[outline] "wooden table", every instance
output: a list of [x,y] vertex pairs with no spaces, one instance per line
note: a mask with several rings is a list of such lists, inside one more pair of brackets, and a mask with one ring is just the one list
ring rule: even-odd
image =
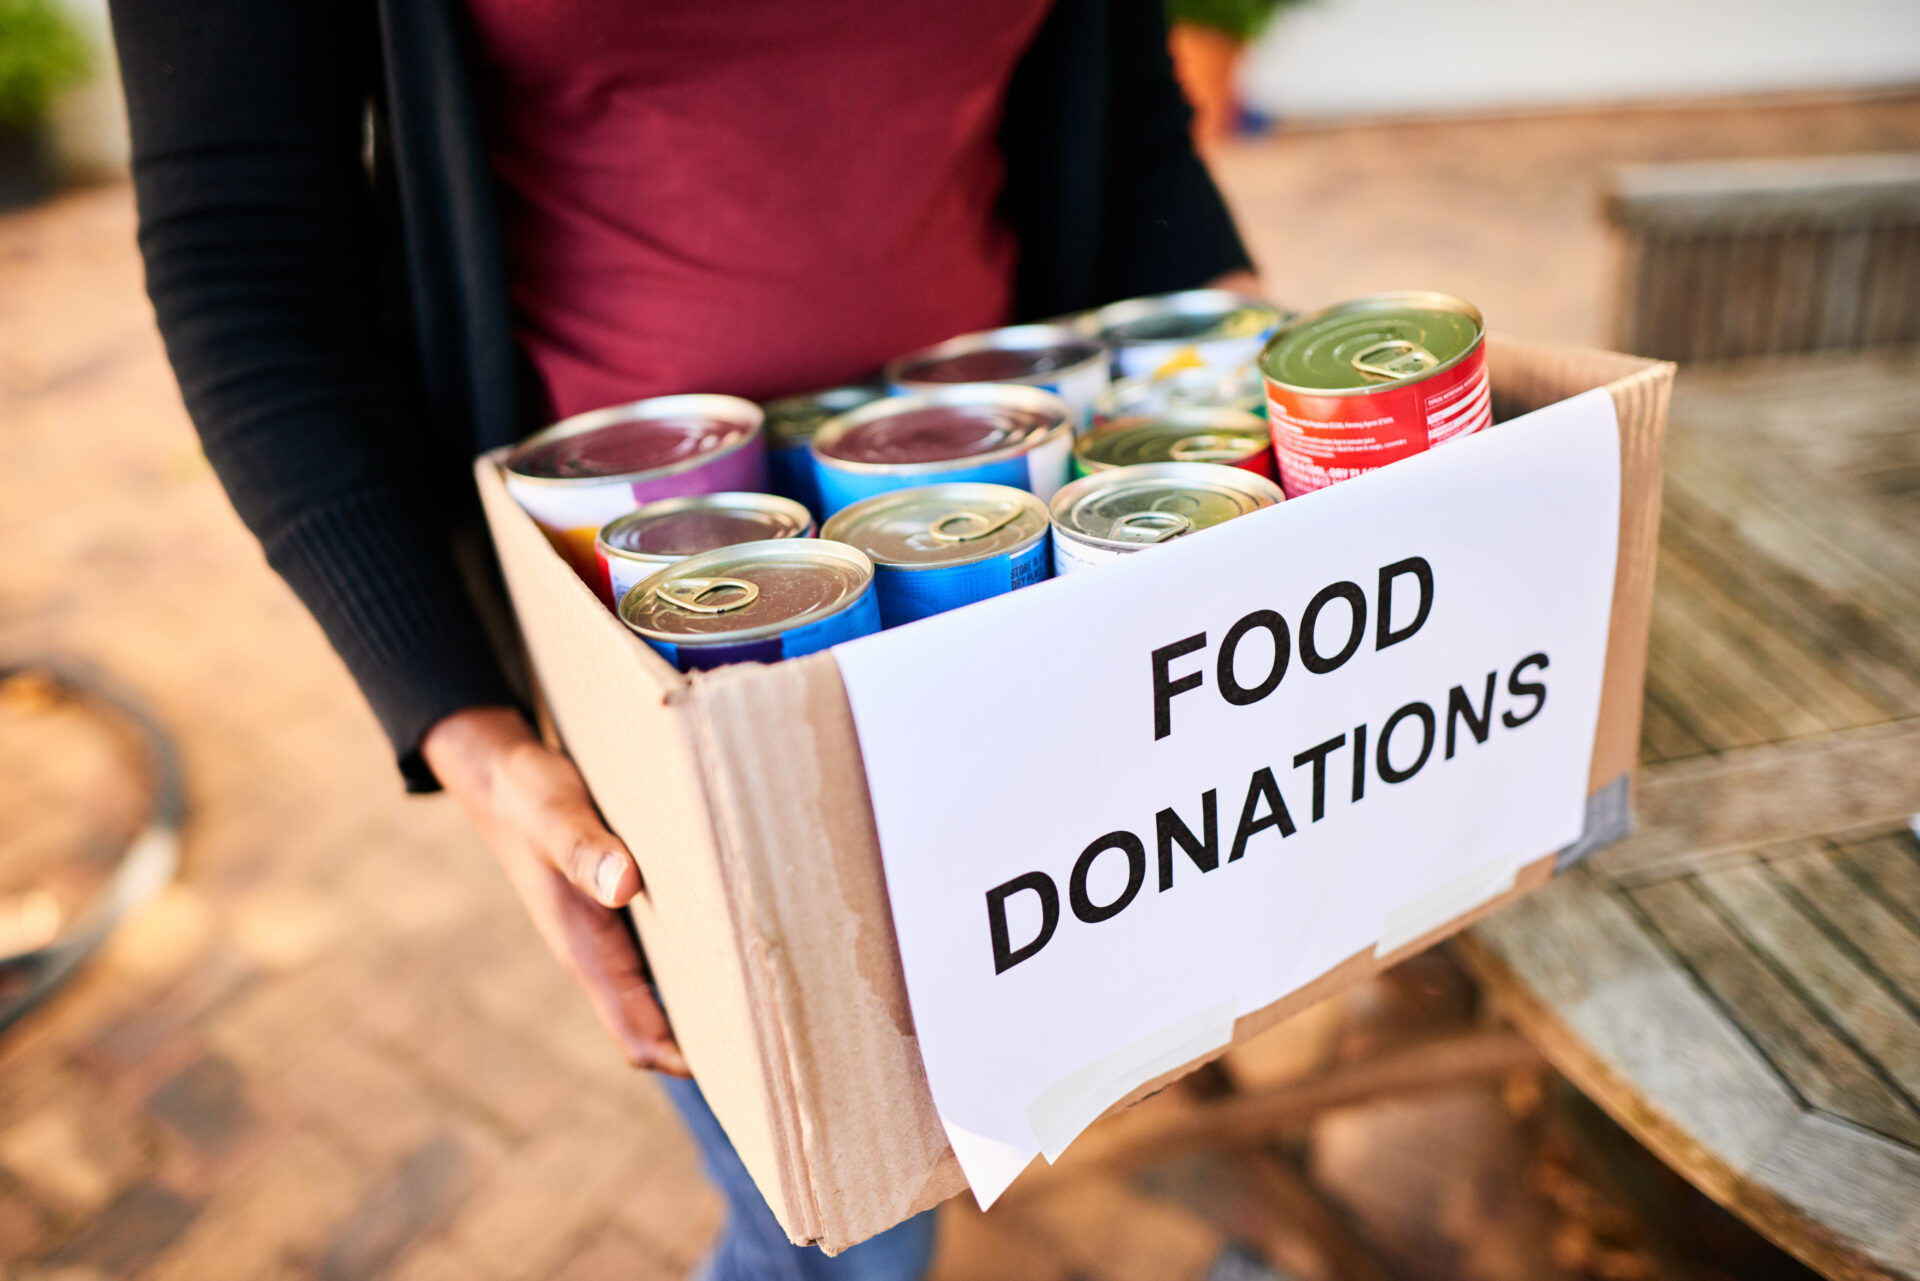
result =
[[1636,833],[1470,933],[1463,951],[1506,1013],[1539,1050],[1673,1167],[1814,1268],[1836,1277],[1920,1277],[1920,841],[1908,827],[1920,807],[1920,352],[1907,351],[1681,372],[1674,399]]

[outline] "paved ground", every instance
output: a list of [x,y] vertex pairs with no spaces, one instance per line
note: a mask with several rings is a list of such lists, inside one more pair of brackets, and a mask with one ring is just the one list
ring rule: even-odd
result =
[[[193,805],[184,875],[58,1001],[0,1039],[0,1265],[10,1277],[273,1278],[641,1278],[679,1276],[714,1231],[717,1208],[659,1092],[621,1067],[539,948],[500,879],[448,803],[400,799],[377,733],[313,626],[261,562],[197,454],[140,294],[128,193],[109,187],[0,221],[0,418],[12,463],[0,484],[0,656],[51,650],[84,656],[139,690],[181,738]],[[1920,98],[1771,110],[1690,110],[1304,132],[1228,150],[1220,167],[1277,296],[1304,304],[1389,284],[1437,285],[1477,299],[1498,327],[1556,338],[1601,339],[1609,266],[1592,199],[1603,164],[1621,158],[1920,146]],[[1544,1206],[1573,1198],[1500,1128],[1528,1102],[1483,1091],[1451,1095],[1424,1111],[1351,1110],[1314,1134],[1314,1172],[1336,1190],[1396,1178],[1401,1208],[1349,1197],[1348,1213],[1379,1242],[1395,1237],[1395,1217],[1425,1216],[1421,1251],[1442,1276],[1581,1276],[1585,1257],[1552,1235]],[[942,1281],[992,1277],[1197,1278],[1228,1236],[1250,1239],[1303,1276],[1333,1276],[1327,1257],[1202,1164],[1137,1180],[1102,1171],[1031,1180],[991,1217],[949,1206]],[[1279,1033],[1236,1065],[1248,1080],[1282,1077],[1335,1054],[1362,1056],[1412,1025],[1470,1018],[1471,1001],[1440,966],[1368,989]],[[1381,1153],[1439,1144],[1448,1180],[1405,1160],[1383,1168]],[[0,816],[23,811],[7,777],[0,777]]]

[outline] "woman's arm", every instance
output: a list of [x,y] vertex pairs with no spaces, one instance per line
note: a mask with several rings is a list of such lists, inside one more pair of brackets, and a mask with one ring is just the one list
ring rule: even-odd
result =
[[435,458],[423,425],[407,404],[409,381],[387,325],[378,218],[363,163],[363,125],[378,66],[374,8],[360,0],[113,0],[112,13],[132,125],[133,168],[148,289],[186,403],[209,459],[267,557],[316,617],[371,703],[415,789],[434,785],[417,751],[428,727],[462,706],[513,701],[455,565],[446,509],[452,485],[468,485],[463,458]]
[[638,872],[624,846],[603,827],[574,765],[539,742],[512,700],[456,567],[442,494],[467,482],[463,458],[439,475],[382,322],[381,248],[362,158],[362,122],[378,66],[373,7],[361,0],[114,0],[112,11],[133,129],[135,182],[149,291],[187,405],[217,474],[272,563],[311,609],[375,708],[414,787],[445,783],[480,829],[539,929],[630,1062],[685,1074],[685,1066],[645,983],[637,951],[615,912],[639,890]]
[[1110,0],[1113,75],[1112,126],[1104,185],[1104,281],[1115,298],[1190,287],[1254,269],[1230,213],[1191,139],[1191,111],[1179,88],[1168,50],[1163,0]]

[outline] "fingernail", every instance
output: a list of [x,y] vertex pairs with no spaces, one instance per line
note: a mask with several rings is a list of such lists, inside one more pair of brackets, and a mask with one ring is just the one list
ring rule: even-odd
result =
[[602,856],[596,869],[595,882],[598,895],[603,902],[611,903],[617,893],[626,862],[624,857],[616,853],[608,852]]

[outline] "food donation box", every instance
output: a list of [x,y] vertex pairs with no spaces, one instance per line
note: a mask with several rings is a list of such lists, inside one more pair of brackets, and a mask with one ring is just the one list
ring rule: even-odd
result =
[[1645,667],[1670,364],[1489,338],[1496,427],[1137,555],[795,659],[681,675],[618,622],[505,492],[497,454],[478,461],[479,486],[532,663],[561,735],[646,882],[633,914],[678,1039],[714,1111],[790,1237],[843,1249],[968,1186],[988,1205],[1037,1157],[1055,1158],[1087,1125],[1305,1006],[1465,926],[1626,830]]

